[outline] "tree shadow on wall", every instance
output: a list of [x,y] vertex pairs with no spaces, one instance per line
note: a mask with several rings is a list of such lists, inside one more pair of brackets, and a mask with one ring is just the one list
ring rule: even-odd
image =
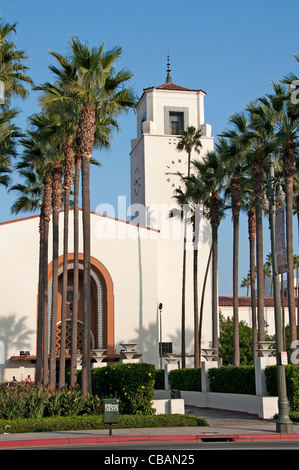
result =
[[7,354],[8,348],[11,352],[13,350],[18,354],[20,350],[28,350],[32,343],[32,335],[34,334],[34,330],[29,330],[26,325],[27,321],[27,317],[23,316],[23,317],[17,319],[15,313],[7,317],[0,317],[0,341],[4,343],[5,355],[6,360],[8,359]]
[[[138,343],[137,349],[140,354],[144,355],[150,352],[152,357],[154,349],[156,353],[155,355],[158,361],[159,359],[159,343],[160,339],[159,334],[159,330],[157,324],[153,323],[146,329],[142,326],[139,330],[135,330],[136,336],[136,343]],[[181,333],[178,329],[174,335],[169,335],[167,331],[167,325],[165,324],[162,328],[162,342],[172,342],[173,350],[172,348],[174,354],[181,354]],[[192,329],[186,329],[185,336],[186,334],[186,351],[191,354],[193,354],[193,333]]]

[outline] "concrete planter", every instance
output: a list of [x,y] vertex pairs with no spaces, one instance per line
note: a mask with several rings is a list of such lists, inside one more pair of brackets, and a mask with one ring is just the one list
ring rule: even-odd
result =
[[156,410],[156,414],[185,414],[184,403],[184,399],[156,399],[152,402],[154,410],[155,408]]
[[252,395],[238,394],[203,392],[181,391],[181,397],[184,399],[185,405],[194,406],[201,408],[207,408],[230,411],[246,413],[257,416],[262,419],[271,419],[278,411],[278,397]]

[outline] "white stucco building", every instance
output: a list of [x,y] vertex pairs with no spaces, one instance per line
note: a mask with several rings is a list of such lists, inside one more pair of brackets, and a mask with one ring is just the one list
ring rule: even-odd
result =
[[[92,313],[91,326],[92,348],[107,348],[107,355],[113,358],[122,349],[121,342],[135,342],[141,360],[160,366],[159,351],[159,341],[163,342],[166,350],[181,355],[181,303],[183,236],[183,224],[177,219],[168,219],[169,210],[175,206],[173,191],[180,183],[178,172],[186,175],[187,153],[176,150],[181,130],[191,125],[202,131],[202,147],[199,158],[214,147],[211,128],[204,120],[204,102],[205,92],[181,87],[168,81],[161,86],[145,89],[137,107],[137,121],[136,138],[132,140],[130,157],[131,173],[131,195],[132,213],[130,221],[121,220],[95,213],[91,213],[91,295]],[[39,230],[39,216],[33,216],[0,224],[1,265],[0,358],[0,380],[10,380],[14,374],[19,380],[30,374],[33,378],[35,365],[38,290]],[[192,245],[190,241],[187,262],[186,349],[189,366],[193,367],[193,324]],[[199,253],[199,300],[210,247],[210,225],[202,216],[200,222]],[[206,289],[202,346],[209,347],[212,336],[211,315],[211,278],[209,275]],[[61,294],[63,241],[63,210],[60,214],[60,277],[57,326],[59,333]],[[72,291],[73,235],[70,229],[69,246],[69,290]],[[49,249],[49,289],[51,289],[52,261],[51,243],[53,236],[50,232]],[[82,315],[82,283],[80,282],[81,294],[79,304],[79,337]],[[83,256],[82,236],[80,236],[80,263]],[[68,325],[70,325],[71,309],[68,303]],[[21,351],[29,351],[30,355],[20,356]],[[160,315],[159,303],[164,304]],[[71,228],[73,214],[71,210],[70,217]]]

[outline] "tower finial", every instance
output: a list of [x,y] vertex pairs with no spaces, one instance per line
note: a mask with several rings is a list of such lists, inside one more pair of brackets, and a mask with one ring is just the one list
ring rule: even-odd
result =
[[169,52],[168,50],[167,63],[167,72],[166,83],[172,83],[172,79],[170,73],[171,72],[170,65],[169,56]]

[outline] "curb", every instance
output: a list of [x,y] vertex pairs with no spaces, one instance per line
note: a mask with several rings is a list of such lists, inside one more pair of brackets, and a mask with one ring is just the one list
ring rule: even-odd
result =
[[243,442],[258,441],[262,442],[277,441],[299,441],[299,434],[248,434],[226,435],[221,435],[220,434],[207,436],[199,435],[187,435],[175,436],[171,435],[163,436],[117,436],[86,438],[68,438],[46,439],[19,440],[11,441],[4,441],[0,442],[0,449],[10,449],[23,447],[24,448],[35,447],[68,446],[84,444],[106,444],[115,443],[170,442],[178,442],[195,441],[201,443],[214,441],[223,442]]

